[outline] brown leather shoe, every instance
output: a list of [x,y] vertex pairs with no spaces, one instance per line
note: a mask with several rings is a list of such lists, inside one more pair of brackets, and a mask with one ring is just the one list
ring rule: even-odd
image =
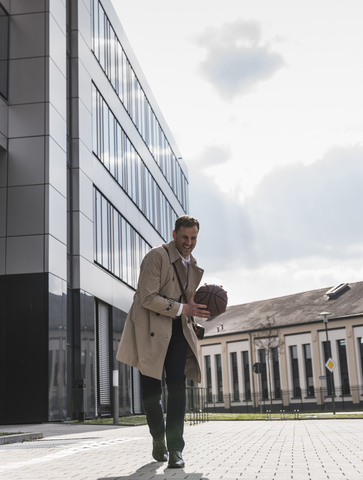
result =
[[166,462],[168,459],[166,446],[164,440],[158,441],[153,440],[153,446],[152,455],[154,459],[158,462]]
[[182,457],[182,452],[180,451],[169,451],[169,459],[168,468],[183,468],[185,465],[185,463]]

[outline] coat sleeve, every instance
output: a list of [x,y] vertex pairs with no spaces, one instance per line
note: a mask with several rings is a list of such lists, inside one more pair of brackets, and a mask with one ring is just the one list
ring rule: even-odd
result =
[[162,263],[163,259],[161,253],[156,249],[151,251],[145,256],[141,266],[138,287],[141,305],[145,308],[154,312],[174,318],[177,314],[180,306],[180,303],[172,299],[159,295],[162,288],[162,278],[161,280]]

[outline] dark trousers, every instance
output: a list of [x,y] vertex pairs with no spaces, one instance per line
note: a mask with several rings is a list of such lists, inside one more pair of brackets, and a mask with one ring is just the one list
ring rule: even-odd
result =
[[187,343],[182,331],[181,318],[173,319],[173,326],[172,335],[167,352],[164,364],[166,378],[165,379],[168,391],[166,428],[164,421],[164,414],[161,401],[161,397],[162,389],[160,380],[150,377],[141,374],[141,384],[143,395],[143,403],[150,432],[154,440],[163,440],[166,432],[167,447],[169,451],[176,450],[182,451],[184,447],[184,441],[183,437],[186,400],[186,393],[184,369],[185,369],[187,350]]

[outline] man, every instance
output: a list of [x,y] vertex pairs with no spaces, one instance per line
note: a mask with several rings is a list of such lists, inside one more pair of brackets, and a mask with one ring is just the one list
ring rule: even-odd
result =
[[[153,447],[152,454],[155,460],[163,462],[169,458],[168,468],[184,468],[182,453],[184,446],[183,434],[186,400],[185,376],[200,383],[201,375],[197,350],[197,338],[192,326],[191,315],[207,319],[210,315],[205,305],[199,305],[194,302],[194,296],[204,271],[198,267],[195,259],[191,254],[196,245],[199,231],[199,223],[195,218],[185,215],[176,220],[172,242],[158,246],[149,251],[142,261],[138,285],[131,308],[128,315],[116,358],[120,361],[140,370],[144,407],[150,432],[153,438]],[[161,401],[161,382],[164,369],[168,393],[167,414],[166,427]],[[173,264],[175,266],[185,291],[188,303],[184,303],[181,289]]]

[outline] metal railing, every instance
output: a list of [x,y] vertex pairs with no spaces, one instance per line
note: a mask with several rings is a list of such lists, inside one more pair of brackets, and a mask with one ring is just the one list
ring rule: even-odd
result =
[[[201,387],[193,386],[186,386],[186,404],[185,421],[189,422],[193,425],[202,422],[208,421],[208,412],[206,408],[206,389]],[[167,406],[168,394],[167,387],[162,387],[162,398],[163,410],[167,415]]]
[[[261,394],[258,392],[246,395],[238,393],[223,395],[223,401],[220,396],[208,394],[205,403],[205,408],[208,413],[266,413],[267,409],[271,413],[279,413],[283,410],[287,412],[332,411],[334,408],[331,393],[325,388],[321,387],[314,389],[310,388],[308,389],[283,390],[273,391],[271,396],[266,390]],[[335,394],[334,399],[335,409],[342,411],[347,410],[363,410],[363,386],[351,386],[348,392],[346,387],[342,388],[339,387],[334,390]]]
[[186,389],[186,421],[188,421],[193,425],[202,422],[208,421],[208,412],[206,408],[206,389],[204,388],[192,386],[188,386]]

